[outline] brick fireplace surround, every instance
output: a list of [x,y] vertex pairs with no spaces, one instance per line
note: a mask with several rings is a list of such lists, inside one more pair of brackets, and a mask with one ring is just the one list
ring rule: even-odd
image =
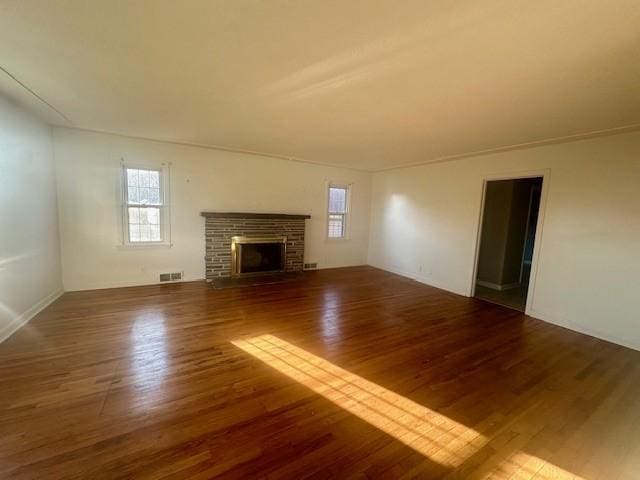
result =
[[305,220],[311,216],[305,215],[229,212],[202,212],[201,214],[205,219],[205,254],[206,276],[207,281],[231,276],[231,240],[232,236],[263,237],[267,236],[276,237],[287,236],[285,267],[287,272],[302,271],[304,266],[304,252]]

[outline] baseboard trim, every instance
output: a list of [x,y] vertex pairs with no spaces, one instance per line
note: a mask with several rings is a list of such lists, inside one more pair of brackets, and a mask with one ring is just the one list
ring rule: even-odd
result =
[[516,288],[522,285],[522,284],[518,282],[507,284],[498,284],[486,281],[480,280],[476,280],[476,284],[484,287],[499,291],[503,291],[511,289]]
[[4,342],[7,339],[39,313],[56,300],[64,293],[64,290],[58,290],[51,293],[28,309],[9,323],[5,328],[0,331],[0,343]]
[[369,263],[368,265],[379,269],[405,277],[406,277],[432,287],[440,289],[463,296],[468,297],[468,292],[461,290],[457,290],[446,285],[435,282],[431,279],[415,273],[404,271],[388,265]]
[[553,316],[532,308],[530,312],[527,315],[542,321],[582,334],[586,335],[617,345],[635,350],[640,351],[640,340],[637,342],[630,342],[602,332],[582,327],[572,322],[559,320]]
[[150,281],[127,281],[111,283],[97,284],[90,284],[82,287],[78,287],[71,285],[69,286],[65,285],[65,292],[74,292],[111,289],[121,288],[140,287],[158,285],[185,283],[197,281],[205,281],[205,278],[184,278],[181,280],[161,282],[156,280]]
[[[68,282],[65,283],[65,291],[72,292],[110,289],[148,286],[184,283],[200,281],[207,281],[205,277],[186,277],[181,280],[173,281],[161,282],[157,280],[137,280],[117,282],[101,283],[93,283],[79,287]],[[352,264],[319,264],[318,268],[303,271],[315,271],[329,269],[354,267],[366,265],[366,263],[354,263]]]
[[[542,321],[573,331],[577,333],[586,335],[617,345],[635,350],[640,351],[640,340],[637,342],[631,342],[597,331],[586,328],[567,321],[561,321],[553,316],[533,308],[525,314],[536,319]],[[381,264],[376,264],[370,263],[369,265],[395,274],[415,280],[430,286],[468,297],[467,291],[463,293],[441,284],[437,284],[424,277]]]

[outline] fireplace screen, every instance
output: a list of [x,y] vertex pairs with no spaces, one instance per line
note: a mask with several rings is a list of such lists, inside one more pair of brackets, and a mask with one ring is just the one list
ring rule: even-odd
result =
[[232,253],[232,276],[244,275],[285,271],[286,247],[286,237],[232,237],[231,251]]

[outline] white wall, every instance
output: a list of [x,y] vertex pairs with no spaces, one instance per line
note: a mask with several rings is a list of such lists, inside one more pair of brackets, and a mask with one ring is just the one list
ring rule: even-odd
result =
[[472,280],[483,180],[488,175],[549,169],[548,193],[539,256],[537,280],[529,313],[535,317],[635,348],[640,350],[640,315],[636,306],[640,289],[640,133],[636,132],[575,142],[481,156],[467,159],[376,173],[373,178],[369,256],[369,263],[463,295],[469,295]]
[[[54,145],[57,173],[64,287],[66,291],[158,283],[158,273],[184,271],[185,280],[204,279],[204,220],[200,215],[201,211],[242,211],[311,214],[307,222],[305,262],[318,262],[322,268],[364,264],[367,260],[367,253],[371,174],[347,169],[328,167],[253,155],[137,139],[64,128],[54,128]],[[128,163],[158,165],[170,162],[170,186],[172,247],[122,247],[120,179],[122,157]],[[351,239],[343,241],[327,241],[325,237],[326,181],[352,183]]]
[[29,319],[62,293],[54,165],[50,127],[34,118],[6,99],[0,96],[0,341],[4,340]]

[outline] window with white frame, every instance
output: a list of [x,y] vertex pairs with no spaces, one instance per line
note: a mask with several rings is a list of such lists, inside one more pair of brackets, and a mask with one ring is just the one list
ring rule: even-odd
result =
[[338,185],[330,184],[328,191],[328,212],[327,237],[331,239],[343,239],[347,237],[347,231],[349,203],[349,186],[345,185]]
[[164,193],[163,172],[162,168],[141,168],[124,166],[123,170],[124,182],[124,233],[126,244],[162,243],[165,239]]

